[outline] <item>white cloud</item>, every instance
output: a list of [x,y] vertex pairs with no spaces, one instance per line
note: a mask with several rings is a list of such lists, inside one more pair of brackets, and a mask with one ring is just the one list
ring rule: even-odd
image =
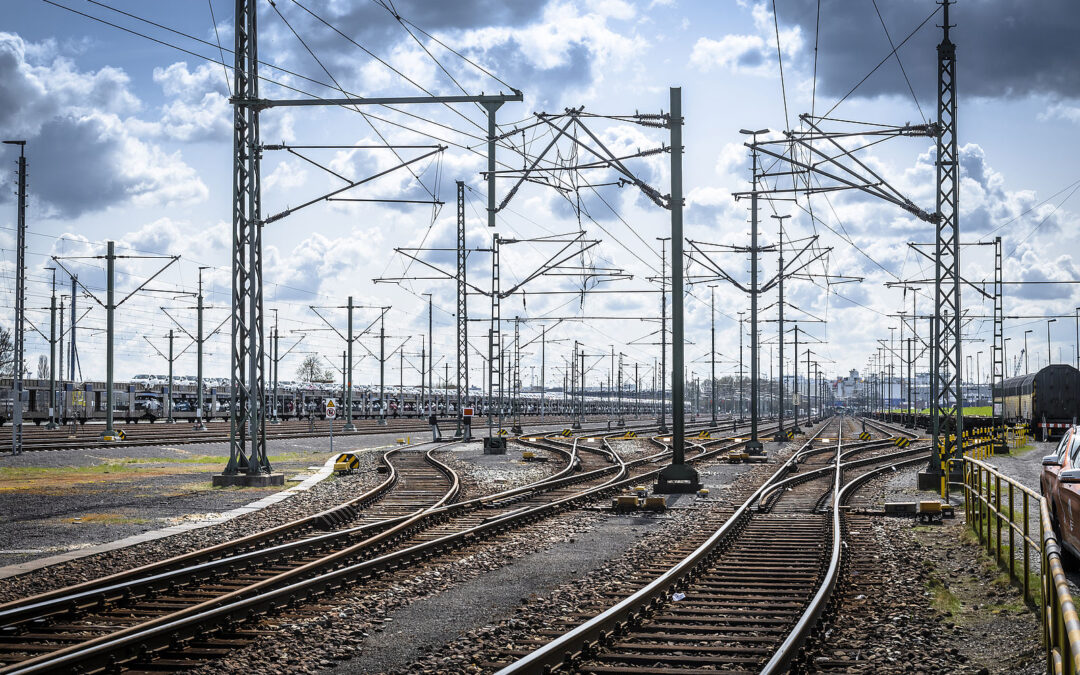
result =
[[307,171],[293,162],[286,161],[279,164],[274,169],[269,175],[264,178],[263,185],[268,189],[290,189],[298,187],[304,184],[307,180],[308,175]]
[[[778,71],[776,60],[776,35],[772,15],[763,4],[755,4],[752,11],[756,34],[729,34],[717,39],[700,37],[691,51],[690,66],[702,72],[709,72],[715,69],[722,69],[737,73],[760,75],[770,75]],[[779,35],[781,50],[785,58],[790,58],[802,49],[803,43],[800,27],[782,28]]]
[[[108,66],[92,72],[80,72],[71,61],[57,54],[51,42],[30,47],[18,36],[0,32],[0,125],[27,139],[35,171],[34,192],[44,212],[70,218],[127,201],[137,206],[162,206],[190,204],[206,199],[209,191],[194,170],[184,162],[179,152],[169,153],[144,139],[155,137],[156,126],[132,116],[142,108],[140,100],[129,90],[129,79],[123,71]],[[173,114],[196,120],[193,110],[177,110]]]
[[1068,121],[1076,124],[1080,124],[1080,105],[1070,105],[1060,101],[1052,104],[1043,112],[1038,115],[1039,121],[1047,121],[1057,119]]
[[767,68],[763,52],[766,46],[762,38],[752,35],[727,35],[719,40],[701,37],[695,44],[691,52],[690,63],[693,67],[703,72],[708,72],[714,69],[721,68],[737,71]]

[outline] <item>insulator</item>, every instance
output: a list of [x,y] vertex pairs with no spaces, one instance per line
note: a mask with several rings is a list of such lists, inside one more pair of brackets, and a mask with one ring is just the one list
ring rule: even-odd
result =
[[906,125],[900,129],[900,135],[912,137],[938,137],[941,133],[941,126],[936,123],[926,123],[928,124],[910,125]]

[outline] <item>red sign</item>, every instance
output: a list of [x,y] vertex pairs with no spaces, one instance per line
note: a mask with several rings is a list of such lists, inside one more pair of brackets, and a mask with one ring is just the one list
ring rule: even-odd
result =
[[474,414],[474,409],[470,407],[467,407],[463,408],[463,416],[466,417],[472,417]]

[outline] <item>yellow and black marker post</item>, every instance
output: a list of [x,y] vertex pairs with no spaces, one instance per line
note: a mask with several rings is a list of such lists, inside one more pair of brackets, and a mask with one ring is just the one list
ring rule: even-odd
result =
[[352,453],[342,453],[336,460],[334,466],[334,471],[341,475],[353,472],[359,470],[359,460],[358,456]]
[[870,432],[862,431],[859,435],[860,440],[865,441],[867,441],[871,440],[871,436]]

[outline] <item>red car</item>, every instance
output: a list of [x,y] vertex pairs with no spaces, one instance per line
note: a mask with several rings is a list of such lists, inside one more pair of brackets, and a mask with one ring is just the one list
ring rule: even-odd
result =
[[1043,469],[1040,480],[1041,492],[1047,500],[1055,531],[1061,544],[1075,556],[1080,557],[1080,428],[1072,427],[1066,431],[1053,454],[1044,456],[1042,460]]

